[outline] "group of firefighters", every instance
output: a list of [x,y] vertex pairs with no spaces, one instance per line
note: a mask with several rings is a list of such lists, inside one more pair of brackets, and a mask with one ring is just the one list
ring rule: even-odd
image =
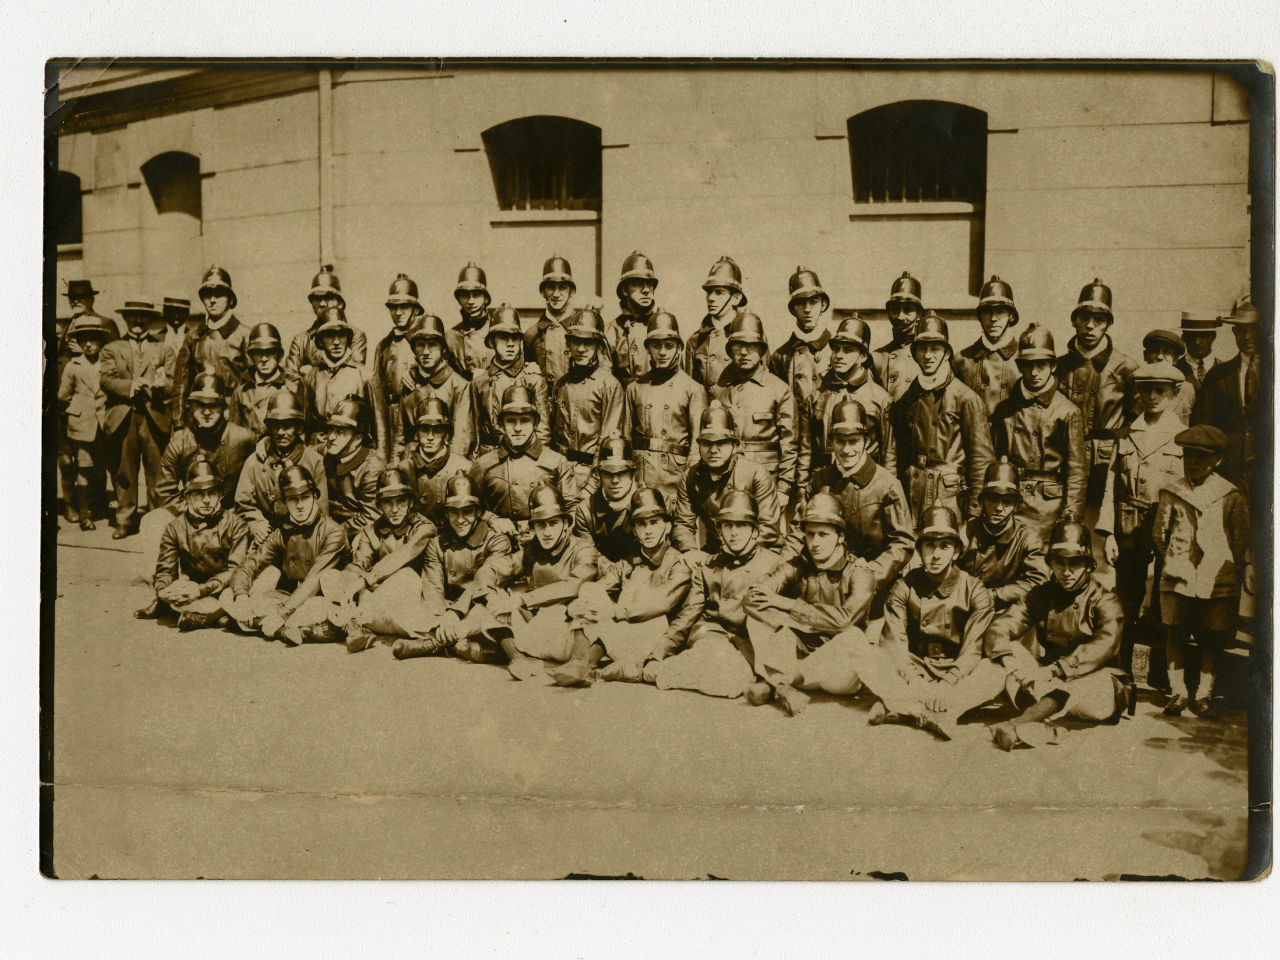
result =
[[[994,275],[980,292],[978,341],[956,351],[943,318],[923,305],[921,284],[907,272],[893,282],[886,307],[893,339],[873,350],[869,324],[855,313],[836,318],[815,272],[799,267],[789,280],[790,338],[771,349],[732,258],[717,260],[704,283],[708,313],[686,338],[676,317],[658,305],[655,266],[638,251],[622,263],[616,318],[579,304],[569,262],[553,255],[541,272],[546,311],[528,326],[508,303],[493,308],[484,270],[469,262],[455,284],[461,319],[449,325],[423,308],[414,280],[397,275],[386,299],[391,329],[372,347],[349,322],[338,276],[325,265],[308,292],[315,321],[287,345],[271,323],[243,324],[228,271],[211,266],[200,282],[201,315],[182,297],[127,300],[119,310],[125,331],[97,312],[88,280],[67,285],[72,317],[59,339],[59,457],[67,520],[92,530],[113,478],[115,539],[141,533],[144,557],[154,556],[154,600],[137,616],[175,618],[180,629],[220,625],[288,643],[343,642],[352,653],[386,641],[398,659],[447,654],[564,686],[627,680],[804,710],[810,691],[872,695],[870,723],[914,723],[946,739],[984,728],[1001,748],[1057,742],[1060,718],[1113,721],[1129,701],[1135,625],[1155,620],[1165,648],[1170,690],[1165,713],[1217,718],[1222,699],[1214,688],[1219,656],[1234,636],[1242,588],[1253,589],[1249,511],[1261,366],[1258,312],[1246,299],[1225,318],[1183,314],[1180,330],[1150,330],[1139,363],[1111,343],[1112,291],[1098,279],[1084,287],[1070,318],[1076,333],[1060,354],[1046,326],[1021,322],[1011,286]],[[957,727],[964,713],[1005,696],[1016,710],[1012,721]],[[1240,354],[1224,363],[1211,356],[1220,325],[1231,324]],[[138,512],[140,472],[150,512]]]

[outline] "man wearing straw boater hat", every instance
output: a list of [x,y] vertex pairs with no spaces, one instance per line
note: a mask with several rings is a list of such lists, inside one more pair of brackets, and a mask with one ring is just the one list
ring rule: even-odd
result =
[[1181,315],[1180,327],[1179,331],[1186,348],[1186,367],[1183,372],[1192,382],[1198,393],[1208,374],[1219,362],[1213,354],[1213,348],[1221,321],[1217,318],[1203,318],[1184,311]]

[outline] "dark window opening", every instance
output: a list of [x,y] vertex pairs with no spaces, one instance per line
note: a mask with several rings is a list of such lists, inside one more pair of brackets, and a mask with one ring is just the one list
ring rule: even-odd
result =
[[167,152],[155,156],[142,165],[141,170],[158,214],[184,213],[198,220],[202,219],[202,202],[199,158],[182,152]]
[[564,117],[534,116],[509,121],[484,131],[482,138],[489,160],[500,210],[601,210],[602,183],[601,130],[590,124]]
[[63,171],[58,171],[54,187],[54,228],[57,245],[74,245],[83,243],[81,182],[79,176]]
[[987,113],[964,105],[940,101],[920,100],[892,103],[863,112],[848,120],[854,198],[857,203],[957,201],[980,205],[985,202],[987,150]]

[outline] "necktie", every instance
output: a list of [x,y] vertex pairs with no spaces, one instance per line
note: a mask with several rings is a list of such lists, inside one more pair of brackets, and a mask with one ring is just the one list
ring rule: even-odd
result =
[[1252,407],[1257,397],[1259,382],[1259,373],[1260,359],[1258,355],[1250,355],[1247,360],[1245,383],[1245,393],[1244,400],[1246,407]]
[[1205,364],[1203,360],[1199,360],[1197,363],[1197,379],[1200,384],[1203,384],[1206,372],[1205,368]]

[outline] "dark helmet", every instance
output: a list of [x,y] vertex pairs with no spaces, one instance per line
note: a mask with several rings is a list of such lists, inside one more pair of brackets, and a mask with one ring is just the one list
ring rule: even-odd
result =
[[631,500],[631,516],[633,520],[641,519],[652,516],[661,516],[671,519],[663,493],[656,488],[640,487],[634,493]]
[[531,521],[547,520],[556,517],[568,517],[569,514],[560,491],[553,483],[543,482],[533,488],[529,497],[529,516]]
[[652,313],[648,319],[645,339],[646,343],[654,340],[675,339],[683,344],[683,339],[680,333],[677,319],[674,314],[660,308]]
[[949,333],[946,321],[930,309],[917,323],[915,336],[912,346],[913,353],[917,346],[923,343],[940,342],[946,346],[949,355],[954,355],[954,350],[949,340]]
[[721,503],[715,518],[716,522],[735,521],[758,523],[758,510],[756,500],[748,492],[734,489],[728,492]]
[[860,402],[851,398],[842,400],[835,405],[832,411],[829,431],[831,436],[844,435],[869,434],[869,428],[866,417],[865,410]]
[[829,487],[823,487],[820,491],[814,494],[806,505],[801,522],[801,526],[813,523],[821,523],[843,528],[845,521],[841,510],[839,501],[831,494]]
[[317,319],[318,323],[312,331],[312,339],[319,344],[319,339],[322,334],[330,332],[336,332],[345,333],[349,340],[354,337],[354,330],[346,319],[344,308],[337,306],[330,306],[321,311]]
[[601,472],[616,473],[634,470],[635,466],[631,446],[621,435],[618,431],[613,431],[610,436],[601,441],[599,448],[598,468]]
[[900,278],[893,282],[889,299],[886,303],[886,309],[889,303],[896,301],[912,302],[922,306],[922,288],[920,282],[909,273],[904,271]]
[[735,261],[726,256],[722,256],[710,269],[707,277],[702,286],[705,291],[717,286],[725,287],[741,294],[740,307],[747,305],[747,297],[743,289],[741,271]]
[[1014,325],[1018,322],[1019,316],[1017,308],[1014,302],[1014,296],[1011,286],[993,274],[990,280],[981,288],[978,308],[979,312],[985,306],[1003,306],[1012,310],[1013,316],[1010,326]]
[[201,490],[220,490],[222,486],[222,481],[215,464],[209,461],[205,455],[202,453],[197,455],[188,468],[185,483],[185,491],[189,492]]
[[331,264],[325,264],[321,268],[319,273],[313,277],[311,288],[308,295],[308,299],[324,296],[336,296],[345,307],[345,299],[341,292],[340,282]]
[[220,376],[215,373],[211,367],[206,367],[204,371],[195,376],[190,389],[187,394],[187,400],[201,400],[215,402],[222,402],[226,400],[228,393]]
[[416,341],[431,339],[437,339],[443,342],[447,341],[445,328],[442,319],[432,314],[422,313],[417,316],[407,332],[406,337],[411,346]]
[[545,284],[555,282],[568,282],[576,293],[576,284],[573,279],[569,262],[555,253],[544,264],[542,277],[539,286],[540,291]]
[[1082,288],[1076,308],[1072,312],[1073,321],[1077,314],[1084,310],[1091,310],[1104,313],[1109,317],[1113,317],[1112,302],[1112,290],[1096,277],[1092,283],[1087,285]]
[[736,426],[732,412],[717,399],[713,399],[701,414],[697,440],[718,441],[728,439],[737,439]]
[[389,468],[382,471],[378,478],[376,500],[380,501],[400,496],[407,496],[412,500],[416,500],[415,491],[407,482],[401,470],[397,468]]
[[1077,514],[1071,511],[1064,511],[1061,517],[1053,526],[1049,545],[1046,552],[1050,556],[1054,555],[1066,557],[1086,557],[1092,559],[1092,545],[1090,531],[1080,520]]
[[351,395],[338,401],[334,406],[327,420],[327,425],[331,427],[349,427],[358,431],[364,429],[367,421],[368,412],[366,403],[359,397]]
[[507,303],[504,302],[492,315],[488,332],[485,339],[486,346],[493,348],[493,339],[496,334],[508,334],[523,337],[523,332],[518,311]]
[[870,353],[871,332],[868,323],[855,312],[842,320],[829,342],[833,343],[840,342],[854,343],[860,346],[865,354]]
[[960,545],[962,542],[955,513],[948,507],[936,503],[923,511],[917,541],[929,539],[950,539]]
[[291,495],[296,495],[309,492],[315,495],[318,491],[314,480],[309,470],[301,465],[292,465],[285,468],[280,474],[278,482],[282,500]]
[[594,307],[583,307],[576,312],[566,330],[567,335],[573,337],[596,340],[604,346],[606,350],[610,348],[605,332],[604,321],[600,313]]
[[1164,344],[1170,346],[1175,352],[1178,358],[1182,358],[1185,354],[1185,345],[1181,337],[1175,332],[1162,329],[1155,329],[1145,335],[1142,342],[1144,349],[1148,348],[1153,344]]
[[462,508],[480,505],[480,499],[475,485],[471,478],[465,472],[460,472],[445,483],[445,507]]
[[421,310],[422,306],[419,299],[419,293],[417,283],[401,272],[391,284],[385,306],[390,307],[401,304],[412,304]]
[[999,493],[1011,493],[1016,494],[1020,493],[1018,471],[1016,466],[1009,462],[1007,456],[1002,456],[999,460],[990,464],[985,471],[982,492],[992,491]]
[[637,250],[624,260],[619,281],[616,288],[617,297],[622,298],[624,294],[624,288],[627,281],[633,279],[647,279],[652,280],[655,287],[659,284],[653,265],[650,260]]
[[229,309],[234,309],[239,301],[232,287],[231,278],[226,270],[216,265],[211,265],[206,271],[202,279],[198,294],[202,298],[206,291],[225,290],[229,296]]
[[755,313],[744,311],[737,314],[730,323],[726,345],[726,353],[734,342],[738,342],[759,344],[767,349],[767,342],[762,321]]
[[246,346],[246,351],[264,351],[275,350],[283,352],[282,341],[277,328],[269,323],[260,323],[255,325],[250,329]]
[[1017,356],[1017,361],[1050,360],[1056,359],[1056,353],[1053,335],[1048,328],[1041,327],[1032,321],[1019,338],[1019,350]]
[[263,418],[263,422],[280,421],[303,421],[305,416],[298,399],[294,393],[287,389],[282,389],[273,394],[268,401],[267,408]]
[[533,394],[528,387],[522,384],[515,384],[504,391],[502,398],[502,403],[499,416],[510,414],[533,414],[536,419],[540,417]]
[[417,410],[416,419],[413,426],[419,428],[425,426],[446,426],[452,433],[453,425],[450,410],[445,401],[438,397],[429,397]]
[[484,271],[473,262],[469,262],[460,272],[455,287],[455,294],[466,291],[480,291],[484,293],[486,307],[490,304],[492,299],[487,287],[487,279]]
[[797,266],[796,272],[789,279],[789,305],[800,299],[805,299],[815,296],[820,296],[824,302],[824,310],[830,308],[830,298],[821,285],[820,279],[816,273],[801,266]]

